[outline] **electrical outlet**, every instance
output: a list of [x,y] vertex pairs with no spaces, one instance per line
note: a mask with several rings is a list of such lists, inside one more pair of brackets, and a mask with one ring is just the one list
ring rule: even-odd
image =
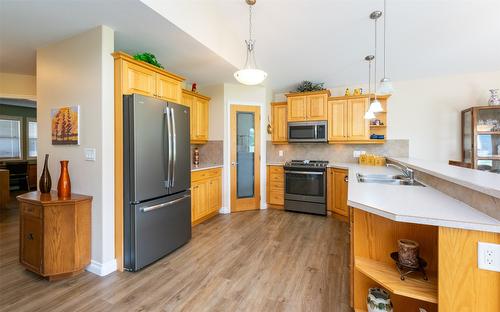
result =
[[360,157],[360,155],[366,154],[366,151],[359,151],[355,150],[354,152],[353,150],[353,157],[358,158]]
[[487,243],[483,242],[478,242],[478,267],[481,269],[493,271],[500,272],[500,244]]
[[279,150],[279,157],[283,157],[284,155],[284,154],[283,150]]

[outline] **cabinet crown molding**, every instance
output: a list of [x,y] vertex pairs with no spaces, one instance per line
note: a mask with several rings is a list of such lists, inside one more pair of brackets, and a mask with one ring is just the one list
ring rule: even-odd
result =
[[186,79],[184,77],[177,75],[147,63],[142,61],[139,61],[135,59],[130,55],[122,51],[116,51],[111,54],[114,58],[115,60],[120,59],[126,60],[126,61],[134,64],[148,69],[161,74],[178,81],[182,82]]

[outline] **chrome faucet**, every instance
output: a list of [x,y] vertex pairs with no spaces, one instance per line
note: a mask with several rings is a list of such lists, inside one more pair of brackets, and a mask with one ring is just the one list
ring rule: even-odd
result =
[[414,180],[414,170],[405,166],[400,166],[390,163],[386,164],[387,167],[393,167],[399,169],[403,174],[406,177],[412,181]]

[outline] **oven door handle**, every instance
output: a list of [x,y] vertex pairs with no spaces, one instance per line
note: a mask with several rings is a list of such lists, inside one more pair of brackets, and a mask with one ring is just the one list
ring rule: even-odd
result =
[[324,175],[324,172],[314,172],[308,171],[310,172],[306,171],[285,171],[285,173],[297,174],[308,175]]

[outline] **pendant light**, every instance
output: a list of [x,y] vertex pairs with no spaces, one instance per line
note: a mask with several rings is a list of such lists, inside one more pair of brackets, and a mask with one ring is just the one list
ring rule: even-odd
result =
[[252,38],[252,8],[256,1],[257,0],[245,0],[249,7],[249,40],[245,40],[246,45],[247,49],[246,54],[246,60],[245,64],[243,68],[234,73],[234,77],[241,83],[247,85],[256,85],[261,83],[267,78],[267,73],[259,69],[258,69],[255,58],[255,51],[254,53],[255,42]]
[[383,112],[383,109],[380,102],[377,99],[377,20],[382,16],[382,12],[380,11],[375,11],[370,14],[370,18],[374,20],[374,30],[375,28],[374,35],[375,46],[374,57],[374,99],[371,103],[370,106],[369,111],[376,113]]
[[[371,92],[371,63],[375,57],[373,56],[375,55],[369,55],[365,57],[365,60],[368,61],[368,93],[370,96]],[[369,109],[364,115],[364,119],[374,119],[377,117],[373,114],[375,113]]]
[[384,73],[383,77],[380,81],[380,91],[379,89],[380,94],[392,94],[394,90],[393,85],[391,79],[387,77],[386,72],[386,31],[387,15],[386,0],[384,0],[384,12],[383,10],[384,18],[384,31],[383,29],[384,35],[383,42],[384,46],[383,51],[383,60],[384,66],[383,64]]

